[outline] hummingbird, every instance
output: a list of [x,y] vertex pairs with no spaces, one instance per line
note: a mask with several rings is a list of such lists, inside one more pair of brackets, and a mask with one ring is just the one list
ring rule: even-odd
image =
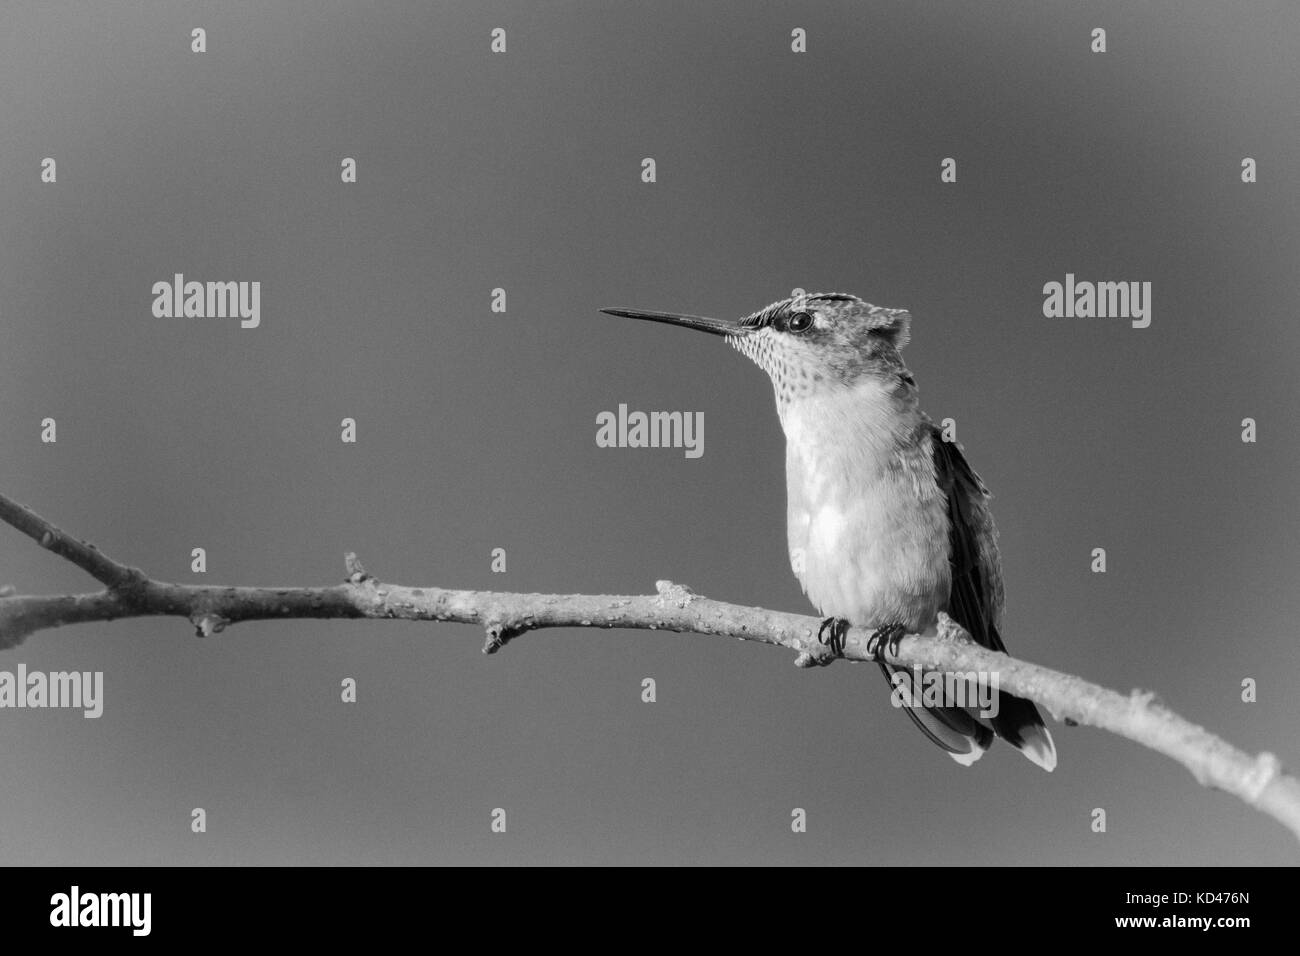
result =
[[984,647],[1005,652],[1000,632],[1005,588],[988,492],[955,441],[949,441],[919,406],[917,383],[900,355],[910,338],[911,315],[907,310],[878,307],[848,293],[799,293],[737,320],[631,309],[603,309],[609,315],[671,324],[720,336],[769,374],[786,443],[787,538],[792,568],[806,595],[824,618],[817,638],[837,655],[843,652],[843,638],[852,624],[873,630],[867,645],[893,689],[906,688],[904,710],[924,735],[960,764],[971,766],[998,736],[1048,772],[1057,764],[1053,740],[1034,704],[999,689],[996,713],[960,706],[953,697],[923,697],[913,672],[885,661],[881,648],[895,650],[906,633],[932,633],[943,611]]

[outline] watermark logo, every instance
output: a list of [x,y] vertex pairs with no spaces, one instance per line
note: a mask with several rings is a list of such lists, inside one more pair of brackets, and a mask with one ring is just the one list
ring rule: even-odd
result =
[[149,936],[151,929],[151,893],[81,893],[78,885],[72,885],[69,893],[57,893],[51,896],[50,925],[56,927],[131,927],[134,936]]
[[602,448],[683,448],[686,459],[700,458],[704,452],[704,412],[628,411],[627,404],[619,404],[617,413],[603,410],[596,417],[596,445]]
[[1073,273],[1066,273],[1065,283],[1053,281],[1043,285],[1043,315],[1050,318],[1128,318],[1133,328],[1147,328],[1152,322],[1152,283],[1148,281],[1105,281],[1101,282],[1077,281]]
[[151,313],[158,318],[239,318],[241,327],[246,329],[257,328],[260,324],[260,281],[185,281],[183,273],[176,273],[170,283],[164,280],[154,283],[151,292],[155,296]]
[[103,672],[55,672],[27,671],[26,666],[20,663],[15,671],[0,670],[0,708],[58,708],[83,709],[84,718],[99,718],[103,711]]
[[1000,678],[998,672],[966,671],[937,671],[915,668],[910,671],[900,669],[891,673],[891,704],[896,708],[953,707],[965,708],[977,711],[980,717],[990,719],[998,715],[1000,707]]

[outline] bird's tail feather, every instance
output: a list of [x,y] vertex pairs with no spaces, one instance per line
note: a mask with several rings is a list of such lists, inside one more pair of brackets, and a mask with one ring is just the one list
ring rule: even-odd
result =
[[993,727],[998,736],[1014,746],[1028,759],[1050,773],[1056,766],[1056,752],[1053,739],[1036,706],[1031,702],[1000,691],[999,712],[992,720]]
[[986,719],[966,708],[958,706],[915,706],[920,694],[914,686],[913,673],[907,669],[881,662],[881,670],[903,704],[902,709],[924,735],[959,763],[969,766],[981,757],[996,735],[1006,740],[1032,762],[1050,772],[1056,766],[1056,753],[1052,737],[1034,704],[1000,690],[997,716]]
[[881,662],[881,671],[896,693],[892,697],[924,735],[960,764],[969,766],[981,757],[992,741],[995,733],[989,726],[964,709],[956,706],[921,706],[916,703],[921,693],[915,688],[912,672],[904,668]]

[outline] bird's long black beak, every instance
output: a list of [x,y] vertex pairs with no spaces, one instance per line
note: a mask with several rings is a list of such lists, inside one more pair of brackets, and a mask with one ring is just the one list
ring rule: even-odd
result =
[[671,324],[702,331],[717,335],[738,335],[752,331],[749,327],[742,325],[739,321],[675,313],[624,309],[601,309],[603,313],[616,316]]

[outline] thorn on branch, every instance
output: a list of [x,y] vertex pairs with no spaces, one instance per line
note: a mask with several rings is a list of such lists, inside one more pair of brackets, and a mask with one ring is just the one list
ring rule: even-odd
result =
[[501,625],[493,624],[489,624],[486,629],[485,642],[481,652],[488,655],[494,654],[502,648],[506,642],[504,633],[504,629]]
[[973,641],[964,629],[945,612],[940,611],[936,627],[936,636],[941,640],[963,643],[973,643]]
[[373,580],[373,576],[367,572],[355,553],[348,551],[345,555],[345,565],[348,583],[359,584],[369,580]]
[[1136,709],[1143,710],[1159,705],[1156,692],[1139,688],[1133,688],[1130,693],[1130,697],[1132,704]]
[[490,655],[496,653],[512,639],[526,632],[529,628],[522,626],[505,624],[498,622],[491,622],[486,627],[486,635],[482,653]]
[[686,607],[696,595],[688,586],[680,584],[667,580],[657,580],[656,589],[661,599],[675,604],[679,607]]
[[834,659],[833,655],[827,654],[816,655],[807,651],[800,651],[794,662],[795,667],[803,669],[817,667],[822,667],[830,665]]
[[196,637],[204,638],[223,631],[230,621],[218,615],[210,613],[205,613],[191,618],[192,623],[196,626]]
[[1282,771],[1282,766],[1280,761],[1273,753],[1265,751],[1257,755],[1254,767],[1246,778],[1247,802],[1254,804],[1258,802],[1260,796],[1267,787]]

